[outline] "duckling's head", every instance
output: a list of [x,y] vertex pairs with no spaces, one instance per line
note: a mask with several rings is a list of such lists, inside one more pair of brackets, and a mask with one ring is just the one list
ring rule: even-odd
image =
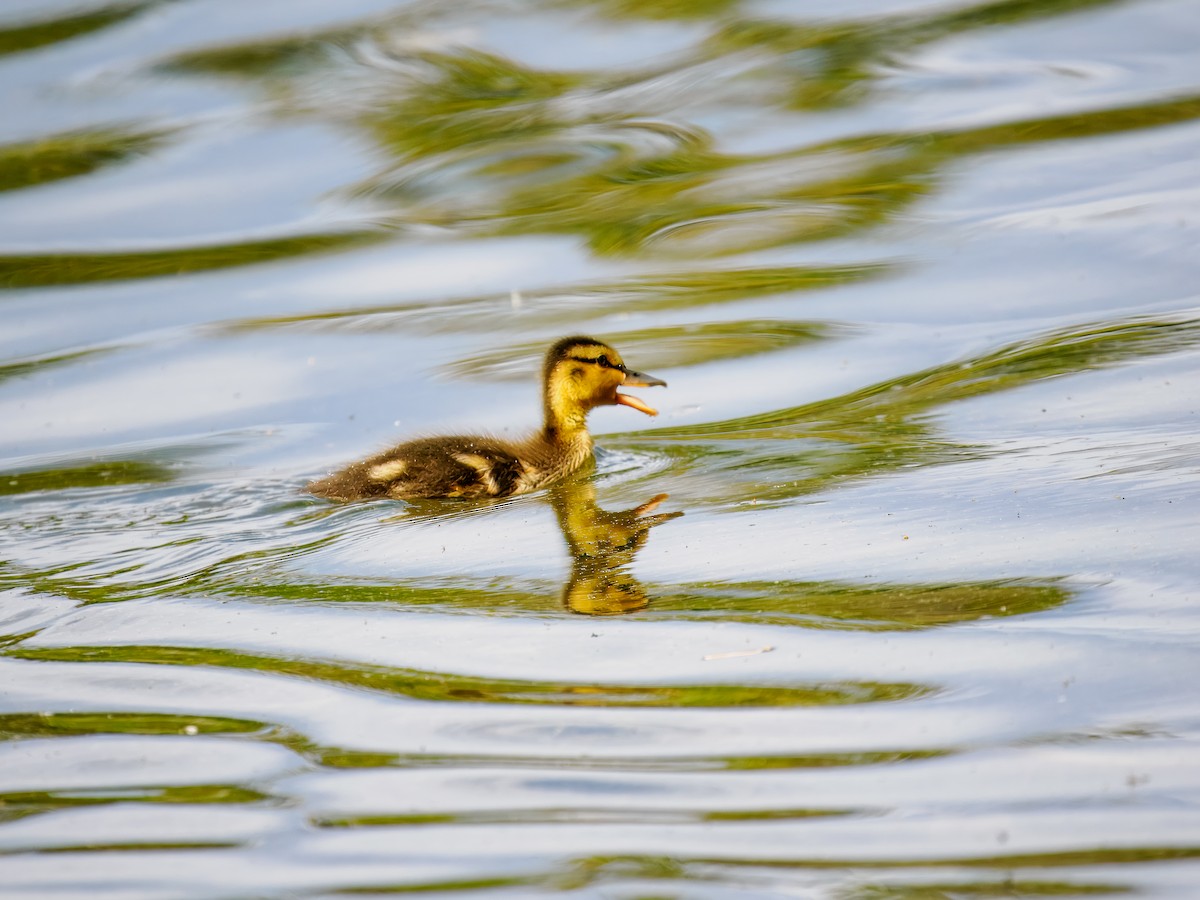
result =
[[626,405],[652,416],[658,412],[637,398],[617,391],[618,387],[666,386],[666,381],[629,369],[618,352],[606,344],[588,337],[571,337],[556,342],[547,353],[543,372],[545,391],[547,424],[581,427],[588,411],[599,405]]

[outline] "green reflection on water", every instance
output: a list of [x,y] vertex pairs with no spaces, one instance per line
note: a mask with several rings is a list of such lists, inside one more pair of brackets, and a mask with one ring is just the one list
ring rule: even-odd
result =
[[179,275],[339,251],[376,242],[383,237],[377,230],[304,235],[217,245],[182,247],[178,249],[91,253],[0,254],[0,289],[52,286]]
[[[107,734],[169,736],[187,740],[194,735],[217,735],[272,743],[288,749],[315,764],[336,769],[391,768],[450,768],[458,770],[482,769],[682,773],[798,769],[892,765],[947,756],[950,750],[831,752],[798,756],[571,757],[431,754],[404,754],[321,746],[283,726],[225,717],[133,712],[11,714],[0,716],[0,740],[67,738]],[[62,809],[123,803],[204,804],[255,804],[279,802],[279,798],[247,786],[212,784],[186,785],[157,785],[0,793],[0,821],[8,821]],[[690,810],[669,809],[629,811],[593,810],[595,821],[612,821],[627,818],[681,821],[755,820],[853,814],[851,809],[802,809]],[[320,820],[317,824],[329,826],[414,825],[453,821],[466,823],[555,821],[559,813],[545,809],[514,813],[466,812],[450,815],[392,815]]]
[[663,428],[641,433],[647,437],[710,437],[720,439],[765,439],[811,435],[872,445],[893,436],[906,442],[925,431],[925,424],[914,419],[930,408],[1052,378],[1127,363],[1139,358],[1182,350],[1200,342],[1200,319],[1174,320],[1137,319],[1125,322],[1072,328],[1012,344],[972,359],[941,365],[881,382],[847,394],[805,405],[711,423]]
[[[586,172],[543,177],[531,186],[516,183],[505,189],[487,178],[486,202],[474,210],[437,193],[410,197],[392,213],[402,219],[446,226],[492,223],[497,234],[579,233],[595,252],[605,254],[643,251],[711,257],[793,243],[843,237],[891,220],[936,187],[945,169],[966,155],[1040,142],[1091,137],[1190,121],[1200,117],[1200,98],[1191,96],[1124,107],[1030,119],[955,131],[867,135],[775,154],[737,156],[715,152],[707,135],[679,134],[673,148],[644,150],[645,155],[619,154]],[[388,177],[410,189],[415,182],[401,172]],[[498,150],[489,142],[488,153],[494,157]]]
[[129,20],[147,10],[161,4],[164,0],[135,0],[131,2],[108,3],[98,9],[68,13],[59,17],[41,20],[22,25],[12,25],[0,28],[0,56],[27,51],[80,37]]
[[[635,895],[643,900],[689,896],[698,888],[710,887],[713,891],[746,891],[748,883],[769,891],[781,889],[789,893],[802,887],[770,883],[760,877],[750,880],[739,870],[728,871],[717,865],[682,863],[666,857],[597,857],[573,863],[569,868],[522,877],[369,885],[333,889],[333,895],[380,894],[408,894],[422,892],[449,892],[524,887],[541,891],[567,892],[594,887],[619,889],[636,885],[644,891]],[[839,900],[960,900],[964,898],[1081,897],[1118,895],[1132,893],[1133,889],[1126,885],[1089,882],[1037,880],[1013,877],[1003,877],[994,881],[888,886],[871,885],[843,890],[831,895]],[[655,892],[644,893],[646,881],[655,882]]]
[[296,73],[317,64],[335,46],[345,39],[360,33],[358,29],[344,30],[323,30],[318,36],[282,37],[231,45],[226,45],[179,53],[156,66],[158,71],[169,73],[219,75],[260,78],[268,75]]
[[0,473],[0,496],[22,494],[35,492],[141,484],[160,484],[175,480],[179,475],[178,465],[172,466],[149,459],[110,459],[88,464]]
[[449,53],[421,52],[410,55],[410,61],[422,69],[422,90],[401,98],[365,120],[380,143],[397,154],[440,154],[478,141],[485,136],[488,141],[500,141],[513,136],[539,133],[560,124],[560,117],[552,114],[543,101],[554,100],[584,83],[584,75],[530,69],[502,57],[466,47]]
[[306,314],[240,319],[225,326],[236,331],[281,328],[302,328],[308,330],[370,332],[424,328],[436,330],[473,331],[493,330],[516,320],[525,327],[556,327],[577,329],[577,322],[590,315],[690,309],[794,292],[816,290],[863,281],[892,271],[892,266],[880,264],[819,267],[803,266],[752,267],[698,272],[670,272],[601,283],[589,283],[520,293],[519,311],[515,311],[511,296],[479,296],[446,299],[435,304],[422,300],[410,303],[365,307]]
[[717,858],[695,861],[722,864],[742,864],[783,869],[795,868],[800,869],[852,866],[857,868],[898,869],[924,868],[933,865],[950,865],[975,868],[1049,868],[1119,864],[1132,864],[1200,858],[1200,847],[1185,845],[1167,847],[1134,846],[1126,847],[1099,847],[1037,853],[1018,853],[956,858],[913,858],[900,860],[863,858],[830,860],[820,859],[802,859],[725,860]]
[[[323,747],[287,727],[272,723],[227,717],[169,713],[120,711],[105,712],[12,713],[0,715],[0,741],[18,741],[26,739],[67,738],[96,735],[178,736],[185,740],[195,736],[221,736],[260,741],[281,746],[308,760],[325,765],[325,759],[354,758],[360,767],[368,764],[382,766],[395,764],[392,756],[377,754],[373,763],[368,763],[371,754],[339,748]],[[228,786],[210,785],[183,785],[171,787],[169,797],[186,797],[189,790],[223,792]],[[91,792],[86,797],[103,799],[100,792]],[[75,797],[79,792],[71,791],[70,796]],[[106,789],[102,796],[110,796]]]
[[511,876],[499,876],[488,878],[481,878],[442,880],[434,882],[407,882],[400,884],[373,884],[332,887],[322,891],[332,896],[379,895],[388,894],[443,893],[492,890],[539,885],[539,880],[535,877]]
[[[1172,320],[1147,318],[1066,329],[1006,346],[974,358],[932,367],[825,400],[722,421],[670,427],[605,440],[615,446],[654,446],[680,460],[688,469],[702,463],[708,473],[720,472],[721,497],[708,499],[725,506],[733,498],[751,497],[761,502],[783,500],[828,489],[845,480],[884,474],[903,468],[966,461],[986,454],[986,448],[963,445],[938,437],[931,411],[941,406],[1061,376],[1130,363],[1138,359],[1187,349],[1200,341],[1200,319]],[[687,504],[702,499],[698,496],[685,496]]]
[[640,18],[664,20],[679,19],[718,18],[733,14],[742,4],[742,0],[550,0],[546,6],[575,7],[597,10],[609,18]]
[[171,804],[251,804],[262,803],[271,799],[269,795],[238,785],[188,785],[180,786],[111,789],[19,792],[0,793],[0,824],[59,810],[130,803]]
[[153,646],[25,648],[17,646],[4,651],[4,655],[19,659],[70,662],[116,662],[173,665],[195,665],[257,670],[400,695],[422,701],[617,707],[821,706],[907,700],[933,694],[933,687],[906,683],[852,682],[844,681],[794,686],[711,684],[684,685],[590,684],[492,678],[399,668],[256,656],[230,650]]
[[313,824],[323,828],[407,827],[429,825],[494,825],[498,824],[527,825],[564,823],[579,824],[599,824],[664,825],[709,822],[795,820],[855,815],[859,810],[825,809],[772,809],[718,810],[634,807],[626,809],[614,807],[589,807],[581,805],[568,808],[556,808],[465,810],[448,813],[413,813],[326,817],[317,818]]
[[253,733],[266,727],[260,723],[235,718],[178,714],[122,712],[61,712],[41,714],[0,714],[0,741],[27,738],[68,736],[92,734],[157,735],[188,734],[232,734]]
[[715,757],[702,755],[667,757],[596,756],[584,757],[521,756],[442,754],[397,754],[345,749],[321,748],[307,754],[324,765],[335,768],[369,768],[386,767],[409,768],[486,768],[679,773],[684,772],[779,770],[887,765],[945,757],[954,754],[953,749],[835,752],[799,755]]
[[[1200,99],[1192,96],[945,132],[866,135],[779,153],[740,156],[717,151],[709,134],[660,119],[653,89],[646,108],[619,112],[583,98],[655,81],[657,70],[614,74],[538,71],[492,54],[464,49],[452,52],[409,51],[401,56],[408,68],[388,100],[348,108],[351,116],[396,162],[357,189],[381,205],[377,221],[387,225],[434,225],[475,234],[578,234],[598,253],[652,252],[712,258],[751,249],[842,236],[889,220],[935,187],[942,171],[963,155],[1042,141],[1081,138],[1189,121],[1200,116]],[[892,55],[959,31],[1068,13],[1103,3],[1066,0],[1041,4],[1009,0],[941,13],[805,25],[734,17],[692,53],[709,62],[754,50],[764,77],[783,80],[798,107],[848,102],[847,91],[876,78],[874,71]],[[386,231],[364,231],[153,251],[0,256],[0,285],[11,287],[72,284],[193,272],[326,252],[384,238]],[[347,119],[337,91],[301,98],[303,79],[321,69],[348,65],[336,46],[413,27],[425,13],[412,12],[357,26],[189,53],[164,65],[179,72],[214,72],[274,84],[276,101],[297,115]],[[56,137],[0,150],[0,190],[91,172],[96,167],[153,149],[163,135],[142,132],[101,131]],[[104,15],[129,16],[145,3],[104,10]]]
[[573,889],[644,879],[670,880],[692,889],[697,883],[718,887],[726,883],[743,886],[748,872],[762,877],[767,871],[843,869],[900,870],[935,867],[992,868],[1002,870],[988,880],[887,885],[867,884],[846,888],[834,895],[841,900],[883,900],[949,900],[964,897],[1062,897],[1125,894],[1132,890],[1121,882],[1076,881],[1033,877],[1010,871],[1017,868],[1136,863],[1195,858],[1200,852],[1195,847],[1167,848],[1096,849],[1025,856],[1018,855],[983,858],[929,857],[896,860],[890,859],[852,858],[775,860],[759,859],[750,854],[743,858],[686,858],[645,855],[599,855],[574,860],[546,878],[560,889]]
[[[847,105],[862,97],[889,66],[924,43],[975,29],[1064,15],[1111,4],[1114,0],[1002,0],[964,9],[804,24],[747,17],[736,3],[686,4],[688,17],[714,17],[717,28],[668,71],[656,65],[624,72],[550,71],[468,47],[434,53],[393,39],[437,18],[417,10],[357,26],[188,53],[164,64],[174,71],[239,78],[266,89],[282,114],[351,123],[382,149],[391,162],[350,192],[373,201],[381,224],[437,227],[466,235],[575,234],[598,254],[651,253],[707,259],[750,250],[849,235],[891,220],[938,185],[943,174],[962,156],[1035,142],[1095,136],[1192,120],[1200,116],[1200,99],[1191,96],[951,131],[865,135],[776,153],[734,155],[718,150],[711,134],[678,122],[678,98],[663,78],[691,66],[751,67],[726,90],[761,105],[764,96],[798,110]],[[335,50],[370,43],[395,64],[376,68],[354,54]],[[630,12],[622,2],[593,4],[598,15],[621,16]],[[329,89],[313,92],[308,82],[322,74],[334,79]],[[671,18],[682,8],[671,1],[651,15]]]
[[0,364],[0,383],[10,379],[38,373],[45,369],[61,365],[68,365],[112,351],[108,348],[93,348],[88,349],[15,360]]
[[100,841],[74,844],[43,846],[37,848],[37,854],[64,854],[93,853],[104,854],[128,852],[141,854],[156,851],[194,851],[234,849],[244,846],[242,842],[209,840],[171,842],[159,841],[105,843]]
[[[629,584],[625,593],[636,597],[629,607],[612,598],[606,603],[607,590],[591,589],[569,606],[573,611],[594,614],[637,611],[654,618],[681,619],[719,618],[724,621],[862,631],[911,630],[1046,611],[1067,603],[1073,594],[1067,586],[1044,581],[1004,580],[988,582],[865,585],[848,582],[807,582],[794,580],[657,583],[631,579],[625,557],[609,558],[605,578]],[[434,606],[487,613],[512,612],[545,614],[552,607],[547,599],[556,592],[553,582],[536,584],[474,583],[469,579],[347,581],[332,578],[318,582],[260,580],[251,584],[234,584],[232,578],[209,584],[208,589],[225,596],[305,601],[396,604],[402,606]],[[563,591],[570,599],[576,573]]]
[[709,41],[713,53],[722,55],[737,51],[762,53],[767,47],[779,60],[765,65],[763,76],[776,78],[785,85],[788,104],[797,109],[843,108],[865,99],[891,63],[917,51],[923,44],[985,28],[1063,16],[1083,10],[1114,5],[1118,0],[996,0],[986,3],[929,12],[920,11],[853,19],[799,23],[742,17],[729,19]]
[[107,166],[137,158],[158,148],[165,140],[168,133],[163,131],[139,131],[97,130],[59,134],[28,143],[0,145],[0,191],[8,191],[89,174]]
[[[81,712],[33,714],[13,713],[0,715],[0,741],[104,735],[250,735],[262,733],[266,727],[260,723],[222,717],[130,712]],[[244,785],[203,784],[199,785],[130,785],[111,788],[0,792],[0,822],[11,821],[56,810],[123,803],[188,804],[240,804],[259,803],[272,799],[267,795]]]
[[900,584],[869,586],[841,583],[809,583],[790,581],[675,585],[657,590],[652,612],[674,618],[718,617],[723,621],[741,621],[762,624],[799,624],[844,630],[895,630],[918,629],[1040,612],[1064,605],[1071,593],[1061,585],[1016,581],[946,584]]
[[920,884],[875,884],[846,890],[838,894],[839,900],[958,900],[962,898],[1080,897],[1124,895],[1135,892],[1131,886],[1113,883],[1083,883],[1075,881],[1055,881],[1012,878],[999,881],[957,882],[944,881]]
[[1005,147],[1052,140],[1072,140],[1120,133],[1136,129],[1162,127],[1191,121],[1200,118],[1200,96],[1188,95],[1182,97],[1087,112],[1064,114],[972,129],[933,134],[933,144],[941,144],[945,150],[956,153],[983,152]]

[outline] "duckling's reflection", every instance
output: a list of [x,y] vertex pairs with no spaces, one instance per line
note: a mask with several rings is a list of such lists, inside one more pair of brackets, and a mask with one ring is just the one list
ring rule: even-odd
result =
[[563,591],[563,605],[574,612],[589,615],[615,615],[631,613],[647,606],[650,601],[629,568],[635,555],[644,544],[652,527],[683,515],[681,512],[651,514],[669,495],[661,494],[634,508],[613,513],[597,506],[595,487],[590,479],[570,478],[551,489],[550,498],[572,558],[572,574]]

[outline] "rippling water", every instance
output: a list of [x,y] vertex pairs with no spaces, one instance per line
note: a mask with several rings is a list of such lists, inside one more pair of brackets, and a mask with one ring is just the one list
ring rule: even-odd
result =
[[[1200,17],[1192,0],[788,3],[771,0],[302,1],[10,0],[0,12],[0,792],[0,894],[105,897],[270,897],[437,891],[446,896],[806,897],[853,900],[1108,896],[1194,897],[1200,878],[1199,522],[1200,409]],[[305,481],[407,435],[475,427],[515,435],[537,421],[536,360],[549,341],[572,332],[607,337],[632,365],[668,379],[656,421],[622,408],[595,412],[596,470],[557,488],[505,502],[330,505],[299,492]]]

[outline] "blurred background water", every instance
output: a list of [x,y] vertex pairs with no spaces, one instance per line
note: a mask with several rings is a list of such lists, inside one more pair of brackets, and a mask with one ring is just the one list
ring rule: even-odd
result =
[[[0,14],[0,894],[16,896],[249,897],[437,892],[449,897],[804,897],[857,900],[1088,896],[1195,897],[1200,877],[1200,711],[1197,601],[1200,475],[1200,12],[1194,0],[858,0],[837,4],[772,0],[343,0],[7,0]],[[299,492],[305,481],[407,435],[471,428],[516,435],[538,423],[537,358],[551,339],[579,332],[611,340],[633,366],[668,379],[655,421],[618,407],[595,412],[596,471],[559,488],[497,504],[327,504]]]

